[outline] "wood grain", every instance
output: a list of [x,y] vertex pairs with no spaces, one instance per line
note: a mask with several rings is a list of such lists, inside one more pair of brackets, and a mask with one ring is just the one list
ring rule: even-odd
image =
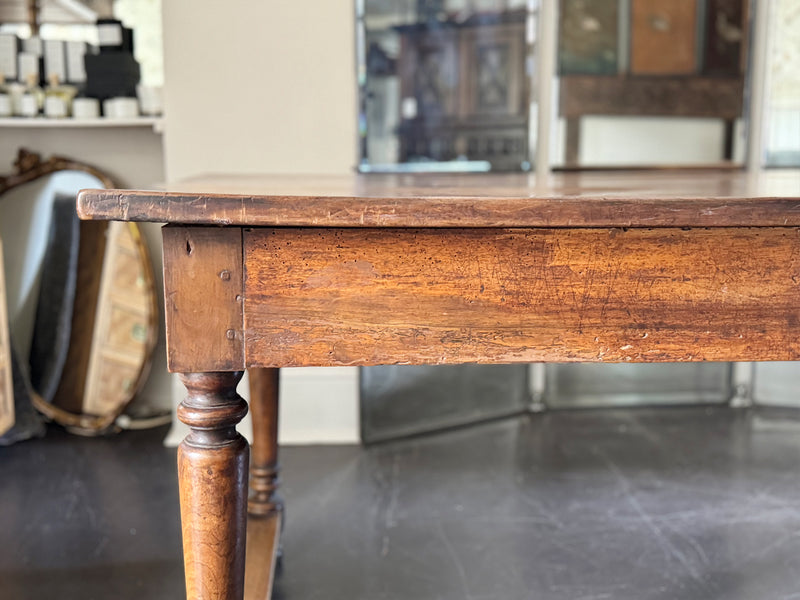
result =
[[81,218],[222,225],[344,227],[616,227],[765,226],[800,225],[800,170],[772,171],[756,173],[733,172],[563,173],[541,181],[524,174],[491,175],[361,176],[211,176],[179,183],[166,192],[119,190],[82,190],[77,201]]
[[242,259],[241,230],[237,228],[197,227],[164,227],[162,231],[163,248],[166,329],[168,352],[168,368],[173,372],[226,371],[243,369],[242,322]]
[[795,228],[502,230],[428,230],[285,229],[245,229],[246,294],[245,305],[246,362],[248,367],[563,361],[624,362],[762,360],[793,360],[800,357],[800,232]]
[[244,592],[248,447],[246,440],[234,428],[247,412],[247,405],[235,390],[243,372],[181,374],[181,379],[188,391],[188,396],[178,408],[178,415],[181,421],[190,426],[191,431],[178,449],[178,469],[187,600],[242,600]]

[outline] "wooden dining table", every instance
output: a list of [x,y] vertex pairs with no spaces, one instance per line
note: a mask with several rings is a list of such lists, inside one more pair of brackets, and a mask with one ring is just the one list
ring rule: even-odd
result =
[[[800,356],[800,174],[798,170],[565,173],[538,180],[526,174],[491,175],[205,176],[177,183],[162,190],[82,190],[76,203],[82,219],[163,222],[163,258],[168,368],[179,373],[188,393],[177,414],[192,430],[177,452],[187,595],[190,600],[269,598],[279,546],[283,507],[277,495],[278,369],[283,367],[477,363],[722,361],[797,360]],[[254,440],[252,451],[234,428],[249,409],[235,389],[245,369],[250,371]]]

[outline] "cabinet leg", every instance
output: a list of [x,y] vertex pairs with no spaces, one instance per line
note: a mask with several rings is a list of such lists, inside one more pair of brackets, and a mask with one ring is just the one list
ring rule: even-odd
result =
[[178,409],[178,418],[192,429],[178,449],[178,470],[186,583],[188,600],[242,600],[244,592],[245,548],[247,517],[247,478],[249,455],[247,443],[234,428],[247,412],[247,404],[235,391],[243,372],[229,373],[196,373],[179,375],[189,394]]
[[253,428],[252,460],[250,470],[250,495],[248,504],[249,516],[247,539],[247,563],[245,579],[245,596],[247,600],[266,600],[270,598],[279,552],[283,505],[276,492],[278,485],[278,442],[279,370],[275,368],[249,369],[250,389],[250,404]]

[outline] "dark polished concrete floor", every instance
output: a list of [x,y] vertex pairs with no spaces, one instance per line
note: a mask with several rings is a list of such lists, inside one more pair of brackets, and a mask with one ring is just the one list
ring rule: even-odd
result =
[[[792,412],[743,412],[722,408],[670,408],[545,413],[376,447],[300,447],[283,449],[284,494],[288,507],[284,563],[275,594],[278,599],[472,599],[598,600],[695,599],[756,600],[800,598],[800,414]],[[174,452],[159,446],[165,431],[128,432],[111,439],[81,439],[51,429],[45,439],[0,449],[0,599],[175,599],[183,597]]]

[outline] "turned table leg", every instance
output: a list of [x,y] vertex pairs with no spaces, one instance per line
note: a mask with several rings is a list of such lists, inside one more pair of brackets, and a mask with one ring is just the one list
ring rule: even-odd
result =
[[249,516],[247,539],[247,564],[245,580],[245,596],[247,600],[266,600],[270,597],[278,555],[283,506],[276,493],[278,485],[278,415],[279,393],[279,370],[275,368],[249,369],[250,391],[250,405],[253,428],[253,440],[250,473],[250,495],[248,504]]
[[278,437],[279,369],[275,368],[249,369],[250,387],[250,407],[253,426],[253,439],[250,469],[250,495],[248,505],[249,515],[254,516],[266,516],[276,512],[282,512],[282,504],[276,493],[278,485]]
[[236,385],[242,377],[243,372],[181,374],[181,379],[188,391],[188,396],[178,408],[178,418],[192,429],[178,449],[178,467],[187,600],[242,600],[244,589],[247,477],[249,451],[246,440],[236,432],[235,425],[247,414],[247,404],[236,392]]

